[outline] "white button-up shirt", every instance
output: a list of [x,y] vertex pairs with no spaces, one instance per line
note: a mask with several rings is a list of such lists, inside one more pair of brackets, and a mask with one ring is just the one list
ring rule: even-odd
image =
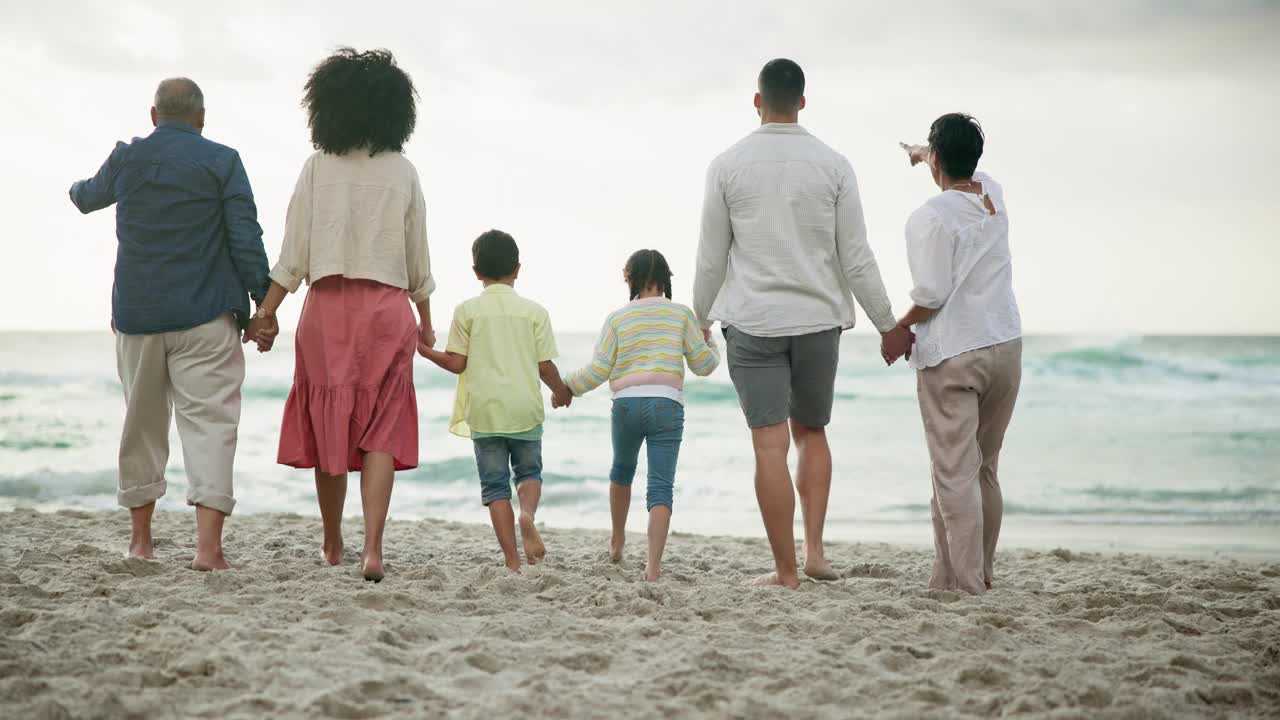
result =
[[1001,186],[984,173],[974,173],[973,181],[980,184],[997,212],[990,215],[980,195],[950,189],[931,198],[911,215],[905,229],[909,265],[914,285],[911,295],[914,304],[938,310],[931,318],[915,326],[916,339],[909,365],[918,369],[932,367],[955,355],[1022,337],[1020,316],[1012,288],[1012,267],[1008,236],[1009,225]]
[[305,161],[288,208],[284,238],[279,260],[271,272],[271,278],[292,293],[305,280],[310,284],[330,275],[372,280],[408,291],[410,299],[417,304],[428,298],[436,286],[431,273],[426,231],[425,202],[417,173],[412,163],[399,152],[385,151],[371,157],[367,151],[357,149],[339,156],[318,151]]
[[705,328],[717,321],[759,337],[792,336],[854,326],[854,296],[878,330],[887,331],[896,323],[867,235],[856,179],[850,161],[796,124],[765,124],[716,158],[708,168],[694,290],[694,310]]

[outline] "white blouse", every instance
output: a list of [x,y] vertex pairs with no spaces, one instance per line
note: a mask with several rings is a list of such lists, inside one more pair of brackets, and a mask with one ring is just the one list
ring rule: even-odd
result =
[[412,163],[399,152],[385,151],[371,157],[366,151],[356,150],[338,156],[317,151],[304,164],[287,211],[284,241],[278,262],[270,273],[273,280],[292,293],[305,281],[309,284],[332,275],[371,280],[407,290],[412,303],[426,300],[436,287],[431,272],[425,221],[425,202],[417,173]]
[[980,184],[996,211],[993,216],[985,207],[982,196],[950,189],[931,198],[911,215],[905,228],[908,259],[914,286],[910,297],[917,306],[939,309],[931,318],[917,325],[910,366],[919,369],[932,367],[955,355],[1018,338],[1022,334],[1020,316],[1012,286],[1012,267],[1008,236],[1008,220],[1001,186],[984,173],[974,173],[973,181]]

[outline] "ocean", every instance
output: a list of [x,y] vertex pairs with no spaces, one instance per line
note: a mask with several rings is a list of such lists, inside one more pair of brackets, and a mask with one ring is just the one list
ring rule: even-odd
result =
[[[1280,337],[1111,337],[1033,336],[1025,339],[1023,387],[1001,458],[1000,474],[1006,505],[1003,547],[1068,547],[1074,550],[1244,557],[1280,556]],[[110,332],[36,333],[0,332],[0,509],[27,507],[43,510],[115,508],[116,452],[124,412]],[[878,357],[878,338],[850,333],[844,338],[830,438],[835,460],[827,539],[929,544],[929,465],[915,397],[914,373],[902,363],[887,369]],[[711,377],[687,381],[686,431],[676,481],[674,532],[763,536],[754,496],[750,439],[725,367]],[[283,335],[269,355],[246,350],[247,371],[236,473],[237,513],[280,512],[317,515],[311,473],[274,464],[279,422],[293,372],[292,338]],[[455,379],[419,358],[415,378],[419,398],[421,467],[398,474],[391,514],[398,518],[437,517],[470,522],[485,522],[470,442],[447,434]],[[607,479],[611,456],[607,390],[598,390],[563,411],[548,411],[544,445],[545,481],[540,520],[551,526],[608,528]],[[184,507],[185,477],[177,432],[173,432],[165,509]],[[560,335],[562,371],[586,362],[594,339],[591,334]],[[643,531],[643,459],[634,496],[632,530]],[[358,513],[360,500],[353,483],[347,509]]]

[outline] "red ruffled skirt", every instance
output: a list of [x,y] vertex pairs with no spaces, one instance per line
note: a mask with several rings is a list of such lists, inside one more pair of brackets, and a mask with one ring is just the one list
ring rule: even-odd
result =
[[412,469],[418,465],[418,424],[413,369],[418,330],[406,291],[374,281],[331,276],[310,285],[295,336],[295,372],[293,385],[285,405],[277,462],[297,468],[317,468],[330,475],[360,470],[363,452],[387,452],[393,457],[396,470]]

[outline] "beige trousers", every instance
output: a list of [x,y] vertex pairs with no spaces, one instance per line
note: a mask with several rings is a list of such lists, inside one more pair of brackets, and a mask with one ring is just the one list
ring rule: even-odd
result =
[[1022,340],[1016,339],[957,355],[936,366],[917,372],[918,396],[932,467],[933,494],[931,508],[936,554],[930,587],[980,594],[992,586],[992,562],[1002,521],[1003,503],[997,475],[999,454],[1020,387]]
[[230,312],[200,326],[186,330],[146,335],[115,334],[118,370],[126,401],[126,413],[119,453],[119,504],[130,509],[144,506],[163,496],[167,488],[164,473],[168,458],[170,418],[175,409],[188,481],[187,504],[204,506],[230,515],[234,506],[232,476],[241,406],[241,388],[246,370],[237,324]]

